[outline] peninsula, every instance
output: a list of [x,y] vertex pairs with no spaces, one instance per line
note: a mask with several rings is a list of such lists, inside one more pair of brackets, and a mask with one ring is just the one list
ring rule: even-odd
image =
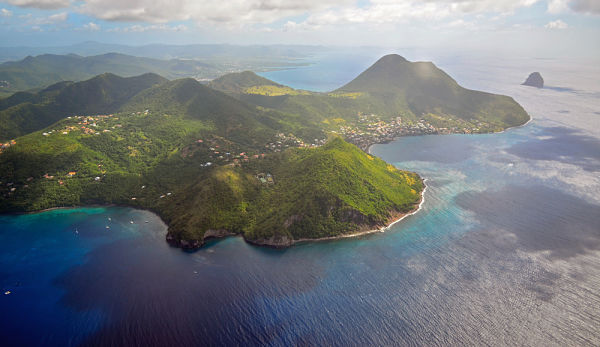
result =
[[37,211],[53,207],[104,204],[126,205],[155,211],[169,226],[167,241],[182,248],[198,248],[208,239],[238,234],[252,244],[285,248],[300,241],[336,238],[380,229],[419,207],[425,184],[416,173],[401,170],[361,150],[369,143],[386,141],[394,136],[427,133],[490,132],[525,123],[529,118],[523,109],[509,97],[466,90],[431,63],[411,63],[396,54],[384,57],[346,86],[328,93],[317,93],[293,89],[262,78],[250,72],[226,75],[205,86],[192,79],[167,80],[154,74],[123,78],[110,74],[103,74],[83,82],[62,82],[35,93],[18,93],[0,100],[0,119],[12,122],[10,127],[0,128],[0,139],[6,140],[0,151],[0,212]]

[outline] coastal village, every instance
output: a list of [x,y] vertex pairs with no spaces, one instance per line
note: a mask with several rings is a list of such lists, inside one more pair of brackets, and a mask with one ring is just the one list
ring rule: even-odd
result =
[[357,121],[348,125],[344,125],[340,126],[339,130],[334,132],[343,136],[345,140],[355,145],[364,151],[368,151],[369,147],[374,144],[391,142],[396,138],[402,136],[411,136],[441,134],[466,134],[488,132],[489,125],[479,122],[474,126],[466,122],[454,121],[452,126],[442,127],[436,127],[423,118],[415,122],[409,121],[403,121],[401,115],[389,121],[382,120],[379,116],[374,114],[364,115],[359,112]]

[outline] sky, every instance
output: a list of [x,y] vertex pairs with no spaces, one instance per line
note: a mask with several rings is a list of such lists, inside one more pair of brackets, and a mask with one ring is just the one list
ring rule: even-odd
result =
[[552,55],[571,54],[600,58],[600,0],[340,0],[39,0],[9,0],[0,2],[0,46],[48,46],[67,45],[87,41],[136,45],[153,43],[306,44],[313,45],[452,48],[456,50],[476,49],[531,54],[542,52]]

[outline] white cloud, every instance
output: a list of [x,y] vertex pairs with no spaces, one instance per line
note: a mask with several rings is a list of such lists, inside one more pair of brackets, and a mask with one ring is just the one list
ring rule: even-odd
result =
[[70,4],[70,0],[6,0],[7,3],[13,5],[21,7],[25,7],[43,9],[55,9],[68,7]]
[[566,29],[568,28],[568,24],[563,21],[559,19],[556,20],[548,23],[544,26],[544,27],[548,29]]
[[100,25],[97,24],[93,22],[89,22],[89,23],[83,25],[83,28],[86,30],[92,31],[96,31],[100,30]]
[[476,29],[478,27],[474,24],[476,23],[466,21],[462,19],[458,19],[451,22],[446,25],[446,27],[451,28],[469,29],[470,30]]
[[188,0],[87,0],[77,9],[81,12],[102,19],[112,21],[127,21],[164,22],[188,20],[199,22],[226,23],[234,22],[241,23],[269,23],[279,19],[312,11],[322,10],[333,6],[350,5],[355,2],[351,0],[231,0],[226,1],[220,0],[206,0],[202,1]]
[[548,3],[548,12],[554,14],[567,12],[569,8],[568,4],[571,0],[549,0]]
[[29,17],[28,24],[37,26],[44,25],[55,24],[66,21],[69,15],[65,12],[61,12],[63,13],[59,13],[44,17],[35,17],[33,18]]
[[460,0],[456,1],[442,0],[419,1],[415,0],[371,0],[367,6],[357,7],[332,8],[311,14],[306,21],[292,26],[286,24],[286,28],[304,28],[299,24],[305,24],[315,28],[327,25],[354,24],[360,23],[371,24],[390,24],[401,23],[411,20],[436,21],[457,18],[445,27],[452,27],[475,28],[475,24],[460,18],[466,15],[480,16],[491,13],[504,16],[520,8],[531,6],[540,0]]
[[310,14],[310,20],[306,23],[312,25],[345,23],[391,23],[407,19],[437,19],[468,14],[494,13],[499,14],[510,13],[520,8],[528,7],[542,0],[429,0],[425,1],[415,0],[370,0],[368,4],[359,6],[355,0],[207,0],[200,1],[191,0],[84,0],[77,10],[100,19],[112,21],[136,21],[162,23],[166,22],[190,20],[202,23],[246,24],[251,23],[270,23],[293,16]]
[[13,12],[4,8],[0,9],[0,16],[5,17],[11,17],[13,14]]

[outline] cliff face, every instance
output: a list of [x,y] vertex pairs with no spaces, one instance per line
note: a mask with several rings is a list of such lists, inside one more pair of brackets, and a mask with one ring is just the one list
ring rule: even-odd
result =
[[543,88],[544,84],[544,80],[539,72],[532,72],[528,77],[524,83],[521,84],[523,85],[530,86],[539,88]]

